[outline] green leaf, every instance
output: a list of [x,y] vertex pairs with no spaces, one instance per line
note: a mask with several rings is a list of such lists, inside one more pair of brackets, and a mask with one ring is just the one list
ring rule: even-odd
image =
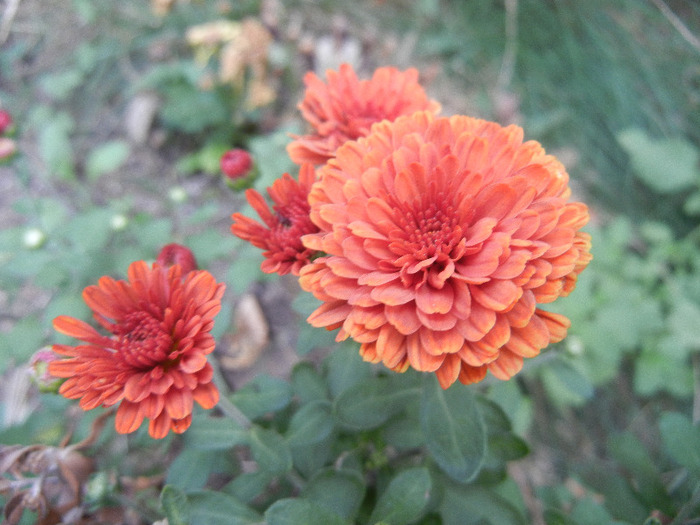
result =
[[380,496],[368,522],[372,523],[381,522],[393,525],[400,525],[412,522],[420,518],[425,511],[432,491],[432,482],[428,470],[422,466],[405,470],[399,473],[392,479],[384,492]]
[[331,414],[331,406],[329,401],[317,400],[303,405],[293,416],[286,434],[287,443],[291,447],[312,445],[320,442],[330,435],[334,427],[334,420]]
[[82,252],[89,253],[102,251],[110,240],[112,233],[111,222],[113,213],[110,209],[95,208],[83,213],[75,216],[65,227],[65,232],[67,236],[78,250]]
[[331,395],[334,399],[345,390],[349,388],[370,376],[371,372],[370,365],[363,361],[359,354],[357,344],[353,342],[337,345],[323,362]]
[[231,114],[219,96],[214,91],[202,91],[193,86],[182,83],[166,86],[161,89],[165,99],[161,112],[161,116],[165,125],[189,133],[196,133],[204,131],[208,127],[227,124]]
[[317,472],[303,489],[302,495],[309,500],[348,520],[354,519],[364,498],[365,490],[365,483],[363,477],[356,472],[347,470],[337,470],[333,468],[328,468]]
[[456,481],[467,482],[475,478],[483,463],[486,455],[487,439],[486,429],[474,395],[468,387],[456,383],[445,391],[441,388],[435,376],[431,374],[425,376],[420,407],[421,427],[426,437],[427,448],[441,469]]
[[365,430],[375,428],[385,422],[394,414],[402,410],[404,406],[412,401],[417,401],[421,390],[412,388],[401,390],[395,390],[394,385],[387,377],[370,377],[355,384],[341,393],[334,402],[333,409],[340,422],[352,428]]
[[218,452],[183,449],[174,461],[170,464],[166,478],[166,483],[185,491],[195,490],[204,487],[210,475],[214,470],[216,465]]
[[224,492],[229,493],[246,503],[251,502],[265,492],[269,484],[275,479],[275,475],[263,470],[259,470],[251,472],[246,472],[239,474],[228,484],[223,488]]
[[276,432],[272,430],[254,426],[251,430],[249,444],[253,458],[257,463],[260,469],[275,474],[283,474],[289,471],[292,467],[292,456],[289,447],[282,436]]
[[648,507],[657,509],[668,515],[674,514],[673,505],[661,478],[661,474],[640,440],[630,432],[626,432],[611,437],[609,441],[610,454],[633,476],[635,488],[643,498]]
[[38,137],[38,145],[39,153],[50,174],[56,175],[65,180],[73,179],[75,175],[73,151],[70,136],[74,127],[73,119],[66,113],[57,113],[41,123],[39,128]]
[[236,392],[231,396],[231,400],[245,415],[251,419],[255,419],[268,413],[277,411],[286,407],[291,401],[292,395],[291,386],[286,381],[267,375],[259,375],[254,379]]
[[349,525],[350,523],[336,514],[313,502],[303,498],[287,498],[278,500],[267,509],[264,515],[267,525]]
[[234,497],[221,492],[205,491],[198,491],[188,494],[188,500],[190,505],[191,525],[248,525],[259,524],[262,520],[260,514]]
[[439,510],[443,520],[443,525],[468,525],[486,523],[496,525],[525,525],[529,523],[514,503],[491,488],[475,485],[458,485],[451,483],[446,483]]
[[291,381],[294,394],[299,400],[300,403],[304,404],[316,400],[324,400],[328,398],[328,394],[326,384],[324,379],[318,372],[313,364],[308,362],[300,362],[293,368],[291,376]]
[[172,485],[165,485],[161,491],[160,502],[168,521],[168,525],[190,525],[190,510],[186,494],[180,489]]
[[89,180],[94,181],[103,175],[117,170],[122,166],[129,156],[130,152],[130,148],[128,142],[121,140],[113,140],[100,145],[93,149],[87,156],[85,166],[86,174]]
[[232,448],[234,446],[247,443],[248,437],[248,432],[230,418],[226,417],[198,416],[194,418],[191,426],[183,437],[188,448],[199,450],[224,450]]
[[692,424],[690,420],[679,413],[667,412],[662,414],[659,424],[662,440],[666,450],[671,457],[679,464],[686,468],[696,477],[700,477],[700,426]]
[[655,140],[650,137],[641,129],[633,128],[625,130],[618,134],[617,139],[620,144],[628,154],[635,173],[646,185],[659,193],[672,193],[685,190],[700,182],[700,173],[698,169],[698,162],[700,158],[700,152],[692,143],[681,137]]

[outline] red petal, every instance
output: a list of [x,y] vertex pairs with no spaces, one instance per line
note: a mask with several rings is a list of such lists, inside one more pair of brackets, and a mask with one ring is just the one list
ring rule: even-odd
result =
[[197,403],[205,409],[211,409],[219,402],[219,393],[217,387],[212,383],[205,383],[197,386],[192,392],[192,396]]

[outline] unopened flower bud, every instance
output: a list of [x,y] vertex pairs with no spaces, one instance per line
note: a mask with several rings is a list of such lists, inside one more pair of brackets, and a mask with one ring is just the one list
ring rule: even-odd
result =
[[184,246],[175,243],[171,243],[162,248],[155,262],[165,267],[169,267],[177,264],[182,268],[183,274],[197,269],[197,265],[196,260],[191,250]]
[[250,187],[253,180],[257,177],[258,173],[251,156],[249,152],[243,149],[237,148],[226,151],[222,156],[220,162],[221,170],[227,178],[227,184],[233,189],[237,191]]
[[12,139],[5,137],[0,137],[0,162],[7,159],[11,158],[15,154],[17,150],[16,142]]
[[13,123],[12,117],[8,112],[4,110],[0,110],[0,134],[3,134],[7,131],[9,131]]
[[51,375],[48,370],[48,366],[50,362],[58,360],[59,356],[49,347],[44,347],[33,354],[29,362],[29,369],[31,377],[37,385],[40,391],[47,392],[56,393],[64,380]]
[[231,179],[236,179],[244,177],[248,174],[252,166],[252,159],[249,153],[245,150],[236,148],[229,150],[222,155],[220,162],[222,172]]

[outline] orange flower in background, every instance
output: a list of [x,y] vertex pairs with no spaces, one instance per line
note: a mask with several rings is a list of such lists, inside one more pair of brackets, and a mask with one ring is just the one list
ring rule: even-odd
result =
[[264,225],[238,212],[231,215],[234,222],[231,228],[233,234],[263,250],[265,259],[260,268],[266,273],[293,274],[298,276],[302,267],[308,263],[316,252],[305,247],[301,239],[304,235],[318,232],[318,228],[311,221],[309,214],[310,209],[307,198],[311,187],[315,180],[315,170],[311,164],[303,164],[300,170],[298,183],[287,172],[267,190],[274,203],[272,211],[262,195],[254,189],[247,189],[246,194],[247,200],[263,221]]
[[417,111],[426,110],[436,113],[440,111],[440,104],[428,98],[418,81],[418,71],[412,68],[402,72],[392,67],[377,68],[370,80],[359,80],[350,65],[344,63],[338,71],[327,71],[327,84],[311,71],[304,76],[306,91],[303,101],[298,106],[304,118],[310,123],[314,130],[311,134],[299,137],[286,148],[291,158],[297,164],[308,162],[321,165],[334,156],[336,150],[345,142],[367,135],[372,124],[386,119],[392,121],[403,115],[409,115]]
[[49,362],[49,374],[66,379],[58,392],[69,399],[80,399],[80,406],[85,410],[118,404],[115,424],[117,432],[128,433],[137,430],[145,418],[149,420],[149,434],[156,439],[165,437],[170,429],[180,434],[190,426],[194,400],[207,409],[215,406],[219,398],[218,390],[212,382],[213,370],[206,357],[214,350],[215,342],[210,333],[226,286],[219,283],[206,271],[191,271],[185,274],[178,264],[167,268],[156,263],[150,268],[143,260],[130,264],[127,281],[102,276],[96,285],[86,287],[83,296],[95,319],[110,335],[103,335],[85,322],[68,316],[59,316],[54,321],[54,328],[61,333],[78,339],[86,343],[76,346],[53,344],[53,351],[68,358]]
[[537,308],[573,291],[577,277],[591,259],[589,236],[579,230],[589,219],[586,205],[569,201],[568,176],[563,166],[535,141],[523,142],[523,129],[462,116],[439,118],[426,111],[374,125],[368,137],[346,143],[319,172],[319,180],[310,191],[311,218],[321,231],[303,238],[306,247],[327,253],[302,269],[299,283],[324,303],[308,319],[316,327],[339,328],[338,341],[350,337],[361,343],[361,357],[400,372],[410,367],[420,371],[435,372],[443,389],[458,380],[466,384],[482,381],[489,369],[498,379],[508,380],[522,368],[523,358],[536,356],[542,348],[565,337],[569,322],[565,317]]

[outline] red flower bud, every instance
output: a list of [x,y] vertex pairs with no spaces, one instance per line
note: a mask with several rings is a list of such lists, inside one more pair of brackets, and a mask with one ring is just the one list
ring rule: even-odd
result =
[[196,260],[192,252],[187,247],[174,243],[166,245],[162,248],[156,260],[156,263],[164,267],[169,267],[174,265],[178,265],[181,267],[183,275],[189,272],[197,269],[197,265]]
[[7,112],[3,110],[0,110],[0,134],[2,134],[12,126],[13,121],[11,115]]
[[223,154],[220,161],[221,170],[229,179],[238,179],[247,176],[252,168],[253,162],[251,156],[246,150],[240,149],[232,149]]

